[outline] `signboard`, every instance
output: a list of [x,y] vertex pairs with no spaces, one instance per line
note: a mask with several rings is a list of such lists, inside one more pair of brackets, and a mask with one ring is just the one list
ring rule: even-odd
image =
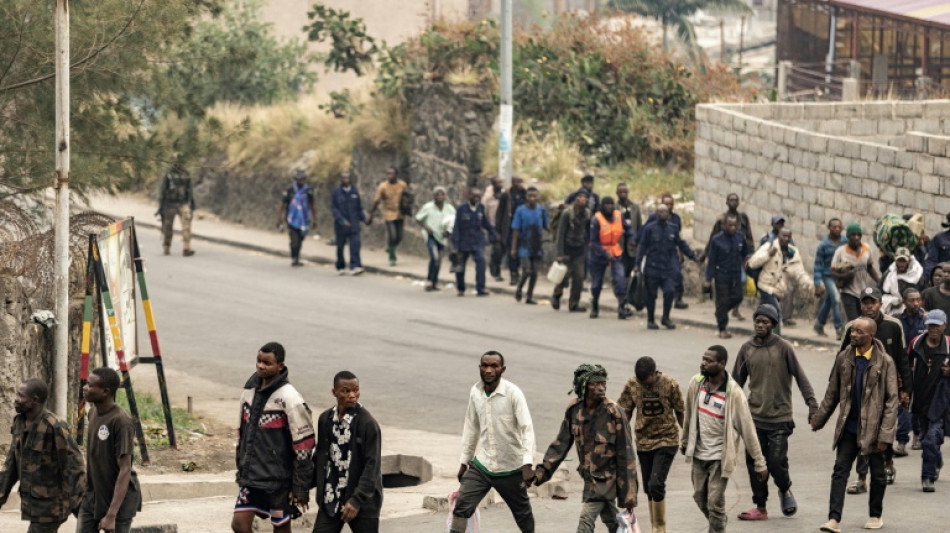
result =
[[[136,317],[136,296],[135,292],[136,274],[133,262],[132,220],[125,220],[111,225],[97,236],[97,242],[104,273],[114,309],[117,326],[121,336],[120,343],[124,349],[124,359],[129,368],[137,364],[138,352]],[[106,348],[104,352],[109,367],[119,371],[124,370],[119,364],[111,328],[105,327]]]

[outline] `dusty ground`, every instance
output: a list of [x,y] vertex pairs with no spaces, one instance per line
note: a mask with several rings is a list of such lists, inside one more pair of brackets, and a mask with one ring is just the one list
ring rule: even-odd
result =
[[[197,416],[202,432],[200,433],[179,430],[176,434],[178,441],[178,450],[166,446],[154,445],[148,448],[151,465],[145,466],[138,463],[137,468],[142,474],[158,474],[188,471],[203,473],[216,473],[235,469],[235,451],[236,433],[228,426],[205,416]],[[149,427],[145,426],[145,431],[149,432]],[[164,431],[160,426],[155,428]]]

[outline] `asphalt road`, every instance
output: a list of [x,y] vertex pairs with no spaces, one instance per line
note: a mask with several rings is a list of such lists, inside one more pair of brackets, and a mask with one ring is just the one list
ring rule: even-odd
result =
[[[157,231],[139,230],[146,261],[148,281],[167,364],[229,387],[240,387],[252,372],[257,348],[271,339],[285,344],[291,380],[316,410],[329,405],[333,373],[346,368],[361,377],[362,401],[383,425],[460,435],[468,390],[478,378],[476,365],[480,354],[492,348],[506,354],[506,377],[523,388],[532,411],[538,444],[542,450],[555,435],[567,403],[573,369],[582,362],[602,363],[611,374],[608,394],[617,398],[638,357],[650,354],[662,370],[684,384],[697,370],[702,351],[719,341],[710,330],[682,328],[672,332],[644,330],[642,318],[621,322],[610,316],[591,321],[584,315],[553,312],[550,307],[519,305],[504,296],[456,298],[454,290],[427,294],[408,280],[376,276],[338,277],[331,267],[292,268],[282,259],[202,242],[195,257],[161,256]],[[807,429],[804,401],[795,397],[797,431],[791,439],[790,462],[800,509],[797,518],[783,519],[773,500],[773,518],[764,524],[739,522],[734,515],[751,505],[748,479],[740,472],[729,491],[730,531],[814,531],[825,520],[833,456],[830,427],[815,435]],[[950,532],[950,517],[943,504],[948,487],[939,483],[936,495],[919,492],[919,451],[898,461],[898,482],[887,490],[884,518],[889,531]],[[669,532],[703,531],[704,520],[692,500],[688,465],[676,461],[668,483]],[[538,500],[538,532],[573,532],[580,499],[575,491],[567,501]],[[445,531],[445,514],[387,520],[381,530],[394,533]],[[819,395],[823,394],[832,354],[803,348],[797,352]],[[844,511],[845,531],[860,529],[866,518],[866,496],[851,496]],[[517,531],[504,506],[483,512],[483,531],[495,532]],[[744,339],[725,341],[730,354],[735,354]],[[646,505],[639,507],[644,533],[649,530]]]

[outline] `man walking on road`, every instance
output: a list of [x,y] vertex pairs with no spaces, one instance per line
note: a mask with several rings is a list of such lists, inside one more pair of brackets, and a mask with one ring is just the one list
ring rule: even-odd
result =
[[511,223],[511,257],[518,260],[521,268],[521,274],[516,288],[515,298],[519,303],[522,299],[524,287],[527,281],[527,296],[525,300],[525,304],[538,304],[533,298],[533,294],[538,275],[538,271],[543,257],[542,236],[543,231],[549,230],[549,219],[547,210],[538,203],[539,191],[534,187],[527,188],[526,203],[517,209]]
[[595,212],[600,209],[600,198],[598,194],[593,191],[594,183],[594,176],[587,174],[582,177],[581,182],[581,187],[569,195],[565,200],[565,204],[572,204],[579,194],[586,194],[588,197],[588,203],[592,211]]
[[331,196],[331,210],[334,221],[334,228],[336,248],[336,272],[341,275],[345,274],[344,248],[349,244],[349,271],[351,275],[360,275],[363,271],[360,255],[361,242],[360,237],[360,224],[366,222],[366,217],[363,209],[359,192],[351,182],[351,176],[349,172],[342,172],[340,185],[333,190]]
[[168,173],[164,175],[159,192],[159,208],[156,214],[160,216],[162,221],[163,255],[169,255],[173,234],[174,219],[177,215],[181,220],[181,230],[183,245],[183,257],[193,256],[195,252],[191,247],[192,229],[192,223],[195,206],[191,179],[180,163],[176,162]]
[[346,524],[353,533],[379,533],[379,515],[383,497],[383,489],[381,469],[381,433],[379,425],[369,412],[359,403],[360,389],[358,377],[348,371],[341,371],[334,376],[332,392],[338,404],[320,414],[317,424],[317,441],[314,459],[318,511],[313,533],[340,533]]
[[832,478],[828,521],[819,529],[832,533],[839,533],[847,481],[852,465],[859,454],[867,456],[871,472],[871,483],[869,501],[869,516],[864,529],[879,529],[883,527],[883,501],[886,489],[885,464],[884,452],[890,447],[895,437],[898,405],[898,374],[893,360],[884,350],[882,344],[874,339],[877,327],[873,319],[862,317],[853,322],[851,334],[851,345],[838,354],[833,366],[824,398],[811,421],[813,432],[824,427],[836,409],[840,407],[833,442],[837,453]]
[[408,203],[405,198],[408,193],[408,183],[398,178],[396,167],[388,167],[386,174],[386,179],[377,188],[374,202],[370,210],[368,225],[373,221],[377,208],[382,207],[382,215],[385,223],[387,236],[387,251],[390,266],[396,266],[396,249],[403,239],[405,211],[407,207],[411,215],[411,205],[404,205]]
[[270,342],[261,347],[257,355],[256,372],[247,381],[240,400],[241,414],[236,451],[237,479],[239,490],[231,526],[234,533],[251,533],[254,516],[269,520],[276,533],[291,533],[291,520],[295,512],[305,512],[309,503],[309,489],[313,486],[314,474],[313,452],[315,440],[311,411],[299,393],[289,382],[289,372],[285,365],[285,349],[280,343]]
[[85,492],[77,520],[77,533],[97,533],[101,530],[117,533],[129,533],[136,513],[141,510],[142,499],[140,486],[132,466],[134,426],[133,419],[115,403],[115,394],[121,382],[118,372],[110,368],[105,367],[92,370],[83,391],[86,401],[92,405],[89,417],[89,428],[86,441],[86,462],[87,468]]
[[637,464],[632,434],[624,410],[606,396],[607,372],[601,365],[582,364],[575,370],[573,389],[577,398],[571,401],[566,411],[557,436],[544,455],[543,463],[537,466],[535,482],[540,485],[550,480],[570,451],[572,444],[576,444],[578,463],[577,470],[584,482],[582,499],[583,505],[576,533],[594,533],[598,515],[609,531],[617,531],[618,506],[632,513],[637,501]]
[[738,307],[744,298],[745,288],[743,280],[743,267],[751,251],[747,246],[747,237],[738,230],[738,218],[734,215],[727,213],[724,218],[723,229],[712,238],[707,247],[708,253],[704,286],[709,289],[715,279],[715,314],[720,338],[727,339],[733,335],[727,331],[730,310]]
[[490,179],[490,185],[486,190],[483,202],[485,209],[485,215],[491,225],[499,235],[498,239],[492,241],[489,259],[489,273],[496,282],[503,281],[501,274],[501,268],[502,260],[507,256],[505,243],[501,237],[503,228],[497,226],[498,220],[498,213],[501,197],[504,193],[503,183],[500,177],[493,175]]
[[465,533],[468,521],[485,495],[494,488],[509,507],[521,533],[535,533],[535,523],[527,490],[535,478],[533,468],[535,437],[530,413],[523,392],[514,384],[502,378],[506,369],[503,355],[496,351],[490,351],[481,356],[479,366],[480,380],[470,391],[462,437],[461,465],[457,474],[461,485],[459,498],[454,509],[450,533]]
[[[456,211],[452,205],[446,203],[446,190],[440,186],[434,188],[432,201],[428,202],[421,207],[414,217],[417,224],[422,228],[429,256],[426,291],[433,291],[438,290],[438,277],[445,250],[446,238],[451,234],[455,219]],[[464,292],[460,292],[460,296],[464,296]]]
[[[760,247],[750,258],[748,263],[751,268],[761,268],[757,282],[757,286],[760,294],[762,303],[772,305],[779,313],[780,323],[788,323],[783,319],[781,301],[793,287],[808,288],[811,280],[804,269],[800,252],[792,243],[792,231],[787,228],[782,228],[777,239],[763,243]],[[777,331],[781,331],[780,326]]]
[[5,504],[15,484],[19,482],[19,494],[21,506],[21,519],[31,523],[26,533],[55,533],[71,514],[77,514],[83,498],[85,483],[85,470],[81,453],[66,424],[45,408],[49,388],[43,381],[33,378],[19,384],[14,401],[15,416],[13,421],[12,438],[6,459],[0,474],[0,507]]
[[613,290],[618,301],[617,310],[619,319],[625,319],[630,316],[625,306],[626,294],[626,279],[624,275],[622,255],[624,255],[623,242],[631,242],[634,237],[629,224],[615,208],[614,200],[609,196],[602,199],[600,210],[595,213],[590,225],[590,238],[589,270],[591,277],[591,305],[590,318],[597,318],[599,314],[599,299],[608,270],[611,275]]
[[945,357],[941,366],[941,379],[929,408],[926,418],[922,426],[926,426],[926,431],[923,441],[922,466],[922,492],[931,493],[935,491],[934,483],[939,476],[939,472],[943,466],[943,462],[941,450],[950,414],[950,357]]
[[[711,251],[711,244],[713,239],[719,232],[724,230],[727,218],[734,217],[737,222],[737,231],[742,234],[746,252],[750,254],[754,252],[756,248],[754,241],[750,222],[746,213],[738,211],[739,203],[740,200],[737,194],[731,193],[726,197],[727,211],[717,219],[714,225],[705,249],[701,257],[701,261],[709,258]],[[744,321],[745,319],[740,312],[741,300],[732,308],[732,317],[740,321]],[[741,282],[743,285],[743,292],[746,279],[746,275],[743,264],[741,270]]]
[[[788,459],[788,440],[794,429],[792,406],[792,383],[793,377],[809,409],[809,418],[818,407],[813,389],[790,343],[772,332],[774,327],[779,323],[777,310],[769,304],[762,304],[753,315],[755,335],[740,347],[733,370],[733,379],[741,388],[748,380],[749,388],[748,403],[760,447],[766,459],[768,470],[778,489],[782,513],[786,516],[793,516],[797,511],[797,501],[792,493]],[[746,458],[755,507],[738,515],[741,520],[768,520],[767,503],[769,492],[767,480],[761,481],[753,457],[748,454]]]
[[924,308],[928,310],[940,309],[946,313],[950,313],[950,273],[950,263],[940,263],[935,267],[934,272],[936,272],[934,286],[924,290],[921,295]]
[[697,261],[696,255],[680,237],[680,227],[670,222],[670,209],[665,205],[659,205],[655,213],[656,217],[655,222],[646,224],[638,239],[637,254],[635,264],[639,266],[646,260],[643,273],[646,277],[648,329],[659,329],[655,321],[655,313],[657,290],[661,289],[663,294],[662,325],[668,329],[674,329],[675,325],[670,318],[680,264],[677,253],[681,252],[692,260]]
[[725,371],[729,353],[724,347],[716,345],[710,347],[703,356],[700,368],[700,374],[691,379],[687,394],[684,428],[679,449],[691,465],[695,502],[708,520],[710,533],[722,533],[726,532],[725,493],[729,479],[734,474],[738,463],[739,441],[743,441],[747,451],[754,459],[755,470],[764,484],[768,477],[767,463],[762,454],[747,401],[741,387]]
[[560,301],[565,288],[570,287],[568,306],[569,312],[583,312],[587,309],[579,304],[586,272],[586,261],[590,237],[591,216],[587,207],[588,199],[587,193],[579,192],[570,207],[562,212],[557,227],[557,233],[555,237],[555,244],[557,261],[565,265],[568,270],[562,283],[556,285],[552,297],[552,307],[557,311],[560,307]]
[[862,240],[862,231],[859,223],[850,223],[846,229],[847,244],[836,249],[832,261],[831,276],[840,281],[839,285],[843,285],[840,291],[847,321],[851,321],[861,316],[860,302],[861,296],[866,289],[880,282],[880,275],[875,271],[873,255],[869,247]]
[[624,278],[629,278],[631,273],[635,266],[634,262],[636,255],[636,237],[643,226],[643,221],[640,206],[629,198],[629,189],[628,185],[624,183],[619,183],[616,188],[616,197],[617,195],[616,207],[620,212],[624,220],[629,224],[631,232],[630,236],[625,236],[622,246],[624,251],[623,256]]
[[[509,252],[513,245],[518,243],[513,242],[511,228],[514,215],[517,211],[527,200],[527,193],[523,186],[523,179],[518,176],[512,176],[510,188],[499,196],[499,200],[495,222],[495,226],[504,245],[504,255],[507,259],[507,263],[510,275],[509,286],[518,286],[519,278],[519,265],[517,257],[512,257]],[[499,274],[495,281],[501,281]]]
[[837,249],[848,242],[842,235],[842,221],[837,218],[832,218],[828,223],[828,235],[819,243],[815,255],[813,273],[816,297],[823,298],[813,328],[817,335],[825,337],[824,326],[827,321],[829,313],[833,315],[833,324],[838,340],[842,337],[844,324],[839,304],[839,293],[836,281],[832,274],[833,258]]
[[[928,314],[921,309],[921,301],[920,292],[915,288],[909,288],[904,291],[903,312],[891,315],[901,322],[904,339],[908,344],[902,352],[908,353],[910,341],[927,332],[927,327],[925,323]],[[897,445],[894,450],[894,457],[904,457],[908,455],[906,447],[910,440],[911,430],[914,434],[913,449],[921,449],[919,439],[920,431],[919,422],[907,407],[903,405],[899,409],[897,436]],[[913,354],[908,354],[908,362],[913,373]]]
[[[682,272],[682,257],[678,254],[674,254],[675,264],[672,270],[674,294],[675,301],[674,305],[676,309],[686,309],[690,306],[682,300],[684,293],[684,282]],[[667,193],[661,196],[661,204],[666,207],[669,213],[668,223],[677,227],[679,232],[683,227],[681,218],[678,214],[674,212],[675,200],[671,194]],[[659,210],[659,208],[649,216],[644,228],[650,224],[658,220]],[[639,242],[643,240],[641,235],[637,240]],[[637,261],[635,265],[639,266],[641,262]]]
[[314,229],[316,225],[316,210],[314,200],[314,191],[306,182],[306,175],[303,170],[298,169],[291,187],[286,190],[278,210],[278,229],[281,229],[286,221],[290,242],[291,266],[298,267],[303,265],[300,260],[300,256],[302,245],[310,229]]
[[617,403],[624,409],[628,421],[636,413],[635,432],[637,453],[645,492],[648,498],[651,521],[651,533],[666,533],[666,481],[679,444],[680,430],[684,420],[684,402],[681,390],[677,381],[656,370],[656,362],[650,357],[646,356],[638,359],[635,366],[635,376],[628,380]]
[[469,201],[459,205],[456,211],[455,223],[451,235],[452,248],[459,254],[456,276],[456,283],[459,294],[464,294],[466,289],[465,276],[465,269],[468,258],[472,257],[475,264],[476,292],[478,296],[487,296],[491,293],[486,290],[485,265],[486,232],[492,244],[498,242],[498,236],[481,202],[481,191],[475,187],[469,190]]
[[[917,418],[920,425],[920,433],[923,437],[923,446],[928,443],[929,417],[930,409],[936,397],[937,391],[942,381],[942,364],[950,355],[950,339],[946,337],[947,315],[940,309],[928,312],[926,320],[926,333],[915,337],[910,343],[908,350],[913,381],[913,393],[912,415]],[[932,485],[936,477],[934,469],[942,466],[933,461],[932,468],[928,469],[928,457],[925,457],[922,478],[925,490]],[[931,435],[930,441],[935,443],[935,438]],[[939,454],[939,446],[935,449]]]

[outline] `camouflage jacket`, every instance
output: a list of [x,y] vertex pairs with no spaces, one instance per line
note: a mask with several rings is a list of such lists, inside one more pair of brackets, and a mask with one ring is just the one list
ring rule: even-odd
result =
[[630,428],[623,410],[611,400],[607,399],[591,413],[587,411],[583,402],[576,399],[568,406],[557,437],[545,453],[542,465],[538,467],[542,472],[541,482],[549,480],[575,442],[579,460],[578,471],[584,480],[583,501],[609,501],[615,498],[621,507],[631,507],[636,505],[638,486],[635,447]]
[[685,409],[683,396],[678,383],[673,379],[657,371],[658,379],[653,386],[645,386],[634,376],[628,380],[618,401],[629,417],[636,411],[634,429],[637,451],[652,451],[659,448],[679,446],[679,420],[683,418]]
[[78,510],[85,490],[85,470],[82,455],[67,426],[49,411],[44,411],[36,420],[32,429],[26,435],[26,441],[21,440],[25,427],[25,418],[22,414],[15,417],[12,432],[12,442],[0,476],[0,505],[5,503],[14,485],[19,481],[19,493],[21,500],[22,520],[40,523],[59,523]]

